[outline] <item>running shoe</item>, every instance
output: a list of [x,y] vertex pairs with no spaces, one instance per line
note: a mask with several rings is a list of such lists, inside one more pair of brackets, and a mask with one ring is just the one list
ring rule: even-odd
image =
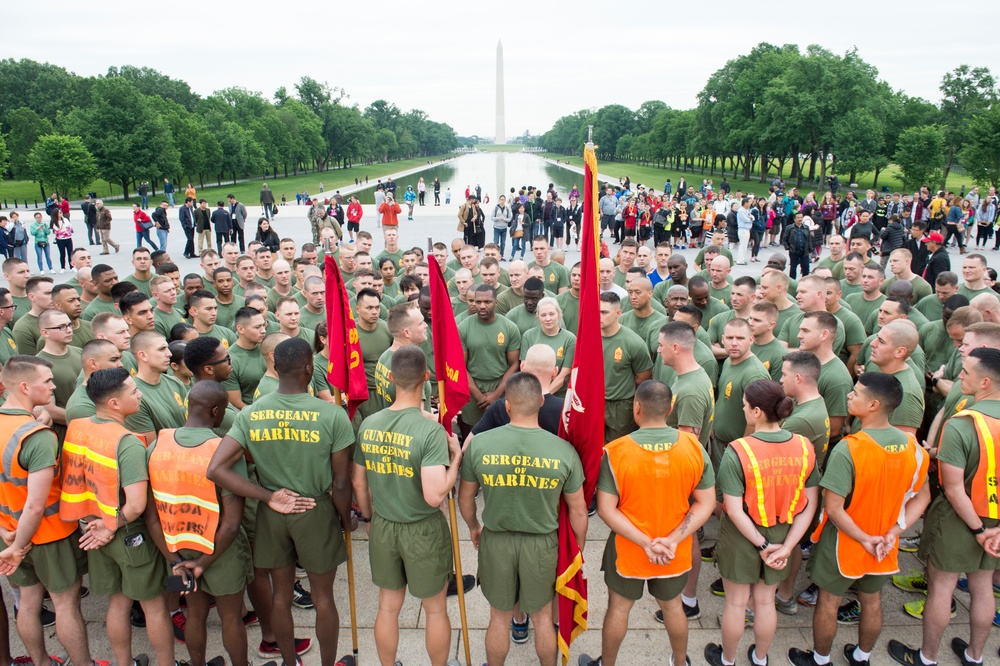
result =
[[967,658],[966,654],[968,647],[968,643],[963,639],[958,637],[954,637],[951,642],[951,647],[953,652],[958,658],[962,666],[982,666],[983,662],[975,662]]
[[914,553],[918,551],[920,545],[921,537],[922,536],[918,535],[917,536],[908,538],[901,538],[898,542],[898,547],[901,552]]
[[259,619],[255,611],[251,609],[243,616],[242,620],[245,626],[245,627],[249,627],[259,625]]
[[793,666],[816,666],[814,658],[814,652],[801,650],[793,647],[789,649],[787,656],[788,662]]
[[854,652],[857,647],[856,644],[846,643],[843,650],[845,658],[850,666],[868,666],[870,662],[869,660],[860,661],[854,658]]
[[710,584],[710,589],[713,594],[717,596],[725,597],[725,593],[723,581],[720,577],[714,581]]
[[526,613],[523,622],[517,622],[512,618],[510,625],[511,639],[514,643],[521,644],[526,643],[528,639],[530,615]]
[[171,622],[173,626],[173,632],[176,640],[184,644],[185,641],[186,617],[183,612],[179,611],[171,616]]
[[[754,623],[755,616],[753,611],[749,609],[745,609],[745,628],[749,628],[753,627]],[[722,615],[720,612],[717,616],[717,623],[721,628],[722,619]]]
[[[967,578],[961,576],[957,584],[957,588],[961,591],[968,593],[968,583]],[[996,598],[1000,598],[1000,585],[993,584],[993,593]]]
[[[277,659],[281,659],[281,653],[276,642],[271,642],[262,640],[258,649],[258,653],[261,657],[268,658],[276,657]],[[295,649],[297,655],[301,655],[309,651],[311,647],[311,639],[307,638],[295,638]]]
[[791,598],[787,600],[783,600],[775,593],[775,605],[778,612],[787,615],[793,615],[797,614],[798,604],[795,598]]
[[813,543],[806,543],[800,545],[801,554],[804,561],[810,558],[813,547]]
[[[476,586],[476,577],[470,574],[466,574],[462,576],[464,592],[467,594]],[[446,596],[457,596],[458,592],[456,580],[453,576],[448,584]]]
[[806,606],[813,607],[816,605],[818,597],[818,587],[815,583],[811,583],[803,592],[798,595],[796,599],[797,603]]
[[578,661],[578,666],[601,666],[602,661],[600,656],[595,659],[584,653],[579,656]]
[[854,625],[859,623],[861,614],[860,603],[856,600],[850,600],[839,607],[837,615],[837,623],[843,625]]
[[707,562],[713,562],[715,558],[715,545],[709,547],[701,548],[701,557],[702,561]]
[[923,663],[919,649],[911,648],[899,641],[894,640],[890,640],[887,647],[889,655],[897,662],[906,666],[912,666]]
[[907,574],[897,574],[892,577],[892,583],[897,588],[905,591],[918,592],[926,595],[927,591],[928,585],[925,575],[922,571],[912,570]]
[[[682,602],[683,609],[687,620],[691,621],[701,618],[701,610],[697,600],[694,606],[690,606]],[[654,614],[654,620],[663,625],[664,620],[662,610],[658,609]]]
[[[903,604],[903,609],[906,614],[916,619],[922,619],[925,605],[925,599],[921,599]],[[953,620],[957,615],[957,604],[954,598],[951,599],[951,609],[950,616]]]
[[296,607],[302,609],[310,609],[314,608],[314,603],[310,592],[303,587],[300,582],[296,580],[294,584],[293,591],[292,604]]

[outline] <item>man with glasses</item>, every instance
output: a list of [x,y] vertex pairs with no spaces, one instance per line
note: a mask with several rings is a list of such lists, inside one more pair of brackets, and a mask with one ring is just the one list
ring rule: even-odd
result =
[[52,372],[55,389],[53,399],[46,408],[53,420],[53,427],[61,441],[65,435],[66,426],[65,409],[68,401],[75,389],[77,379],[82,371],[82,353],[80,348],[70,346],[73,336],[73,328],[69,316],[57,310],[46,310],[38,317],[38,325],[45,344],[41,351],[35,355],[46,360],[52,364]]
[[[52,302],[54,309],[67,315],[73,328],[73,334],[71,346],[82,349],[86,343],[94,338],[90,322],[83,321],[81,317],[83,308],[80,296],[74,288],[67,284],[59,284],[52,289]],[[45,342],[40,339],[35,349],[40,350]]]
[[12,320],[17,307],[9,290],[5,288],[0,288],[0,364],[5,364],[11,356],[17,353],[17,348],[10,329],[8,325]]

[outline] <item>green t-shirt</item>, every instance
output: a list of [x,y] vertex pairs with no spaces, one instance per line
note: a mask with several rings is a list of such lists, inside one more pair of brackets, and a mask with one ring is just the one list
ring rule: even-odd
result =
[[652,369],[653,365],[646,342],[635,333],[627,328],[621,327],[614,335],[602,338],[606,395],[606,400],[627,400],[634,396],[636,387],[635,378],[641,373]]
[[877,298],[873,300],[866,300],[862,291],[848,296],[844,296],[845,302],[866,326],[866,333],[871,334],[872,331],[868,329],[867,323],[872,312],[876,312],[886,298],[883,294],[879,293]]
[[464,320],[458,325],[458,329],[470,374],[473,378],[488,381],[499,380],[506,373],[509,366],[506,354],[510,352],[519,352],[521,345],[520,331],[515,324],[502,316],[495,316],[494,321],[489,323],[482,322],[477,315]]
[[[716,479],[716,484],[721,493],[725,495],[742,497],[745,493],[746,484],[741,461],[733,446],[726,446]],[[765,442],[774,443],[780,443],[787,442],[794,434],[782,429],[774,432],[754,432],[753,436]],[[803,487],[808,488],[814,487],[820,484],[819,464],[815,464]]]
[[725,325],[737,316],[735,310],[730,310],[727,312],[718,314],[713,318],[706,331],[712,345],[717,344],[722,344],[722,337]]
[[31,308],[31,303],[27,296],[21,297],[15,296],[12,294],[13,303],[17,305],[14,311],[12,321],[7,325],[12,329],[19,319],[29,312]]
[[5,326],[0,329],[0,365],[5,364],[10,357],[18,352],[17,347],[10,329]]
[[954,344],[942,320],[929,322],[919,329],[920,346],[925,350],[925,366],[928,371],[935,372],[943,365],[947,364],[955,350]]
[[839,320],[838,333],[839,337],[842,326],[844,335],[843,344],[839,352],[836,352],[836,341],[835,344],[835,351],[841,360],[846,363],[850,357],[850,352],[848,348],[855,345],[862,345],[866,338],[866,330],[864,324],[858,316],[846,307],[841,306],[836,312],[832,313]]
[[658,347],[659,330],[668,322],[666,315],[654,311],[646,317],[639,317],[633,309],[622,314],[618,320],[621,325],[637,334],[646,344],[651,357],[656,354]]
[[92,416],[97,413],[97,409],[94,405],[94,403],[87,394],[87,384],[78,384],[73,393],[66,402],[66,424],[75,419],[88,419]]
[[732,288],[732,278],[728,277],[730,281],[722,288],[716,288],[710,280],[709,284],[710,294],[711,298],[715,299],[721,302],[729,308],[731,307],[730,299]]
[[391,522],[412,523],[433,515],[440,511],[440,507],[428,505],[424,498],[420,468],[449,465],[447,434],[441,425],[424,417],[419,408],[398,409],[387,409],[377,412],[362,421],[358,434],[358,443],[354,452],[354,463],[365,467],[375,513]]
[[842,298],[845,299],[852,295],[862,293],[862,286],[860,282],[857,284],[848,283],[845,277],[841,281]]
[[[308,328],[314,330],[321,324],[325,324],[327,320],[327,316],[325,309],[317,314],[312,312],[306,307],[304,306],[300,308],[300,318],[299,322],[301,327]],[[359,333],[361,332],[361,328],[359,325],[358,328]]]
[[90,304],[86,306],[81,318],[87,321],[91,321],[97,314],[109,312],[120,316],[120,311],[113,301],[104,301],[99,298],[95,298]]
[[[775,335],[776,338],[787,343],[789,349],[793,350],[799,348],[798,333],[805,315],[806,314],[800,311],[787,318],[780,332]],[[833,347],[833,352],[839,355],[844,349],[846,337],[846,331],[844,325],[840,319],[835,317],[837,320],[837,327]]]
[[[831,491],[844,498],[849,498],[852,494],[855,482],[855,467],[847,441],[841,441],[830,452],[820,486]],[[867,434],[881,447],[891,452],[896,452],[904,450],[909,441],[907,434],[893,426],[888,428],[871,428],[862,430]]]
[[566,329],[575,334],[577,332],[579,312],[579,297],[573,295],[571,289],[556,296],[556,299],[560,306],[563,312],[563,321]]
[[522,337],[528,330],[541,326],[536,314],[529,313],[523,304],[513,307],[504,317],[516,325]]
[[[261,396],[277,392],[279,384],[278,378],[263,374],[253,394],[254,401],[258,400]],[[313,383],[309,384],[308,391],[309,396],[315,396],[315,392]],[[315,358],[314,360],[314,374],[315,372]]]
[[703,316],[702,323],[698,330],[704,330],[707,337],[707,330],[716,316],[725,314],[731,311],[729,307],[721,301],[713,298],[709,298],[708,302],[704,308],[699,308]]
[[893,374],[901,383],[903,390],[903,398],[901,403],[892,413],[889,420],[891,425],[898,427],[912,427],[919,428],[923,420],[924,412],[924,391],[917,380],[913,368],[907,367],[902,370]]
[[69,399],[76,387],[76,381],[82,370],[82,351],[76,347],[67,347],[66,353],[60,356],[56,356],[46,352],[39,352],[35,355],[52,363],[53,381],[55,385],[55,402],[57,407],[65,408]]
[[742,401],[745,387],[754,381],[761,379],[770,379],[770,375],[761,361],[752,354],[736,366],[731,363],[731,359],[727,358],[723,364],[719,379],[713,427],[716,440],[724,445],[744,435],[746,430],[746,423]]
[[967,297],[970,301],[978,295],[986,293],[995,293],[988,286],[981,289],[972,289],[964,283],[959,285],[957,293]]
[[920,299],[913,308],[922,314],[930,321],[940,321],[943,317],[943,304],[936,294],[931,294]]
[[258,282],[270,289],[274,287],[276,283],[276,279],[273,273],[267,277],[262,276],[259,273],[255,276],[254,281]]
[[[913,294],[911,302],[916,303],[933,293],[931,287],[920,275],[916,275],[909,281],[913,288]],[[881,288],[882,294],[887,294],[890,287],[897,279],[894,275],[885,279]]]
[[843,266],[845,258],[835,261],[830,256],[826,256],[816,263],[816,268],[830,268],[833,277],[839,280],[843,280],[845,277]]
[[227,350],[236,344],[238,337],[232,330],[215,324],[208,332],[199,334],[202,336],[206,336],[215,338],[221,341]]
[[231,375],[222,385],[228,391],[240,391],[242,401],[246,404],[252,404],[254,397],[254,392],[266,370],[266,363],[258,345],[252,349],[246,349],[238,344],[232,344],[228,350],[232,365]]
[[358,324],[357,329],[367,381],[370,391],[375,385],[375,370],[380,357],[394,342],[385,322],[378,320],[374,331],[367,331]]
[[811,441],[818,456],[825,453],[829,443],[830,435],[830,425],[825,404],[821,397],[801,403],[797,403],[791,415],[781,423],[781,428],[795,434],[805,436]]
[[330,403],[304,394],[284,394],[275,392],[262,396],[251,405],[244,408],[234,423],[229,435],[250,453],[255,463],[260,485],[270,491],[287,488],[307,497],[319,498],[330,493],[333,485],[332,454],[350,447],[355,443],[354,432],[345,410]]
[[322,391],[328,391],[332,397],[334,391],[328,380],[329,358],[320,353],[314,355],[314,369],[310,386],[310,395],[320,396]]
[[245,299],[239,296],[234,295],[231,303],[225,304],[217,300],[218,311],[216,323],[217,325],[230,330],[235,331],[235,317],[236,313],[240,308],[245,307]]
[[179,323],[185,323],[184,317],[173,308],[170,313],[163,312],[159,307],[153,309],[154,315],[154,330],[169,341],[172,328]]
[[761,362],[769,374],[771,379],[775,381],[780,381],[782,374],[782,366],[783,358],[789,353],[789,349],[782,344],[776,337],[764,345],[752,344],[751,351]]
[[[829,417],[847,417],[847,395],[853,390],[854,381],[849,371],[839,359],[835,358],[826,363],[821,365],[821,369],[817,384],[819,393],[823,398],[826,408]],[[832,436],[837,437],[840,433],[832,433]]]
[[157,432],[162,429],[182,427],[186,421],[187,415],[186,399],[187,390],[180,381],[170,375],[161,375],[159,382],[155,385],[147,383],[137,376],[133,378],[142,395],[138,412],[126,417],[125,427],[136,433]]
[[373,375],[375,392],[373,398],[376,402],[376,409],[382,409],[391,405],[395,399],[395,386],[391,381],[389,376],[391,369],[391,360],[395,350],[390,347],[382,353],[377,361]]
[[699,440],[703,447],[709,444],[715,402],[712,380],[702,367],[677,376],[671,384],[673,392],[672,403],[672,410],[667,418],[667,425],[673,428],[685,427],[700,428]]
[[789,307],[783,310],[778,310],[777,318],[775,328],[772,330],[779,332],[783,329],[785,324],[788,320],[801,313],[801,311],[797,304],[793,301]]
[[[697,266],[702,266],[702,268],[707,268],[704,264],[704,259],[706,251],[706,247],[702,247],[696,256],[694,263]],[[719,248],[719,253],[727,258],[732,262],[734,258],[728,247],[723,246]]]
[[139,289],[137,290],[148,297],[152,297],[150,286],[150,282],[154,275],[152,274],[145,280],[137,278],[133,273],[122,280],[133,284]]
[[19,352],[23,354],[33,354],[37,348],[37,344],[41,336],[38,320],[38,317],[29,312],[25,314],[13,324],[12,335]]
[[474,436],[468,446],[461,468],[461,480],[480,483],[484,503],[482,524],[489,530],[545,534],[553,533],[558,527],[558,507],[561,496],[579,491],[584,481],[582,465],[575,449],[566,441],[539,428],[526,428],[509,424]]
[[[975,476],[980,464],[980,449],[977,429],[971,417],[952,417],[944,424],[944,433],[937,456],[938,461],[966,470],[964,476],[966,491],[971,493],[972,480]],[[984,400],[966,408],[994,418],[1000,418],[1000,401],[994,400]]]
[[519,305],[523,305],[523,294],[518,294],[511,288],[505,290],[497,296],[497,306],[496,310],[497,314],[506,315],[510,310]]
[[567,330],[562,328],[553,336],[546,335],[539,326],[526,332],[522,338],[520,353],[520,360],[525,360],[528,351],[533,345],[543,344],[549,347],[555,352],[557,372],[565,368],[571,368],[574,360],[576,340],[576,336]]
[[[548,264],[542,268],[544,275],[543,279],[545,291],[552,295],[557,295],[561,289],[570,287],[570,278],[569,271],[560,263],[550,260]],[[534,261],[529,264],[529,268],[538,264]]]
[[277,289],[273,287],[267,292],[265,297],[267,306],[270,312],[276,312],[278,303],[281,299],[288,297],[294,298],[296,291],[289,285],[289,292],[285,294],[280,293]]
[[[669,426],[656,428],[642,428],[632,432],[629,436],[636,444],[647,451],[662,452],[669,451],[677,442],[679,438],[679,432],[674,428]],[[612,471],[606,451],[602,456],[597,486],[599,490],[618,496],[618,479]],[[702,454],[703,466],[701,476],[694,489],[705,490],[713,487],[715,482],[714,470],[707,453],[703,447],[699,447]]]
[[402,266],[403,251],[401,249],[394,252],[390,252],[386,250],[383,250],[374,258],[373,263],[377,267],[385,257],[392,258],[398,274]]

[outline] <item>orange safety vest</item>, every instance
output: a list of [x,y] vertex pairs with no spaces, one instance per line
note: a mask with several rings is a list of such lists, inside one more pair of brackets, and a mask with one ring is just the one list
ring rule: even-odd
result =
[[[7,530],[14,531],[22,515],[28,493],[28,471],[22,468],[18,460],[23,442],[33,434],[49,428],[26,415],[0,414],[0,438],[6,438],[0,469],[0,524]],[[32,544],[39,545],[55,542],[67,537],[75,531],[77,525],[72,522],[64,522],[59,516],[60,486],[56,477],[52,482],[43,512],[43,516],[38,528],[31,540]],[[58,478],[58,460],[56,473]]]
[[119,501],[119,481],[117,455],[119,445],[124,436],[134,435],[118,422],[95,423],[90,417],[72,420],[68,426],[62,453],[62,489],[60,507],[60,517],[64,520],[79,520],[93,515],[101,517],[106,528],[114,532],[118,527]]
[[[690,507],[690,497],[701,479],[704,468],[704,459],[698,439],[690,433],[680,431],[678,441],[671,448],[661,451],[650,451],[637,444],[629,435],[610,442],[605,447],[611,469],[618,485],[619,501],[618,507],[631,523],[647,535],[655,537],[666,537],[682,522]],[[690,571],[692,542],[690,535],[678,544],[675,557],[668,565],[658,565],[650,562],[643,548],[620,535],[616,535],[617,571],[622,577],[644,579],[676,577]]]
[[[885,535],[895,523],[905,529],[904,510],[906,502],[917,494],[925,482],[930,459],[912,435],[907,435],[908,443],[903,451],[893,452],[886,450],[863,430],[843,438],[849,449],[855,472],[855,481],[851,493],[850,504],[845,510],[859,528],[869,535]],[[898,541],[891,552],[881,561],[867,552],[859,542],[838,530],[836,547],[838,567],[843,578],[857,579],[867,575],[890,575],[898,572]],[[812,537],[813,543],[818,541],[828,518],[824,512]]]
[[174,553],[182,549],[192,549],[202,553],[210,554],[214,552],[215,537],[219,522],[220,508],[215,484],[206,478],[208,465],[222,438],[213,438],[196,447],[183,447],[175,439],[175,428],[159,431],[156,445],[148,461],[149,480],[167,548]]
[[740,459],[745,479],[744,501],[749,517],[760,527],[771,527],[780,523],[791,524],[794,517],[803,511],[808,503],[804,495],[805,484],[815,465],[815,453],[811,441],[800,435],[793,435],[788,441],[780,443],[765,442],[755,437],[740,438],[730,443]]
[[[973,409],[959,411],[951,418],[966,417],[972,418],[978,436],[980,457],[978,467],[972,481],[970,496],[977,513],[981,518],[1000,519],[1000,501],[998,501],[998,480],[997,463],[1000,453],[998,446],[1000,439],[1000,420]],[[939,465],[939,480],[941,475],[941,466]]]

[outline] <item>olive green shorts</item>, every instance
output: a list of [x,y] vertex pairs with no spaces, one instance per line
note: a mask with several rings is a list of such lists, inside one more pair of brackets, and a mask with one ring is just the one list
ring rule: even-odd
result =
[[[482,417],[485,411],[480,409],[474,398],[470,400],[461,410],[461,421],[468,425],[475,425]],[[500,379],[490,380],[474,379],[475,384],[482,393],[486,393],[496,390],[500,383]]]
[[[781,570],[776,570],[765,565],[756,546],[747,539],[724,513],[720,523],[715,552],[716,560],[720,574],[724,580],[739,584],[756,584],[762,581],[767,585],[773,585],[782,581],[790,574],[787,566]],[[770,543],[782,543],[791,527],[785,523],[767,528],[757,527],[762,534]]]
[[478,557],[480,584],[484,595],[492,608],[503,611],[512,611],[517,603],[521,612],[532,613],[545,607],[554,598],[558,548],[557,533],[543,534],[533,534],[518,532],[492,532],[484,528],[481,533]]
[[[91,590],[99,595],[123,594],[128,598],[138,601],[153,599],[165,592],[169,566],[151,539],[145,525],[141,521],[119,529],[109,543],[99,549],[87,551]],[[132,546],[126,545],[126,539],[132,541],[140,538],[142,543]]]
[[629,434],[637,429],[634,419],[633,410],[633,398],[624,400],[608,400],[605,404],[605,442],[610,442]]
[[453,556],[450,529],[444,516],[439,510],[432,515],[412,523],[400,523],[387,520],[376,513],[373,517],[369,542],[369,557],[373,582],[377,587],[392,590],[407,588],[412,595],[421,599],[435,596],[445,588],[453,571]]
[[59,593],[70,589],[79,582],[86,571],[87,556],[79,546],[80,533],[79,528],[66,538],[45,544],[33,546],[14,573],[7,576],[12,585],[27,587],[41,583],[50,593]]
[[325,495],[316,499],[316,507],[302,514],[279,514],[262,502],[258,506],[254,552],[254,566],[261,569],[278,569],[293,566],[297,561],[308,573],[321,574],[331,571],[347,560],[347,551],[339,519],[331,497]]
[[[232,544],[215,560],[205,570],[197,582],[198,589],[212,596],[220,597],[235,594],[242,594],[248,583],[253,580],[253,569],[249,543],[242,528]],[[186,560],[198,559],[203,553],[189,549],[182,549],[176,555]]]
[[605,582],[608,588],[626,599],[637,601],[642,598],[645,584],[653,598],[662,601],[666,601],[676,598],[682,591],[688,580],[688,572],[669,578],[639,579],[622,577],[618,572],[616,566],[617,558],[615,533],[611,532],[605,547],[601,569],[604,573]]
[[820,588],[837,597],[843,597],[850,588],[866,594],[873,594],[881,591],[885,584],[891,580],[892,575],[866,575],[858,579],[847,578],[841,574],[836,554],[838,531],[830,520],[825,525],[818,542],[813,546],[812,553],[808,562],[807,569],[813,582]]
[[255,540],[256,518],[259,502],[258,500],[248,498],[244,500],[244,507],[243,516],[241,522],[241,526],[246,537],[249,546],[252,552],[253,545]]
[[[918,556],[929,562],[940,571],[962,573],[971,571],[1000,569],[1000,558],[988,555],[979,544],[965,522],[959,518],[943,494],[933,500],[924,520],[924,527]],[[995,527],[1000,521],[983,517],[983,524],[988,528]]]

